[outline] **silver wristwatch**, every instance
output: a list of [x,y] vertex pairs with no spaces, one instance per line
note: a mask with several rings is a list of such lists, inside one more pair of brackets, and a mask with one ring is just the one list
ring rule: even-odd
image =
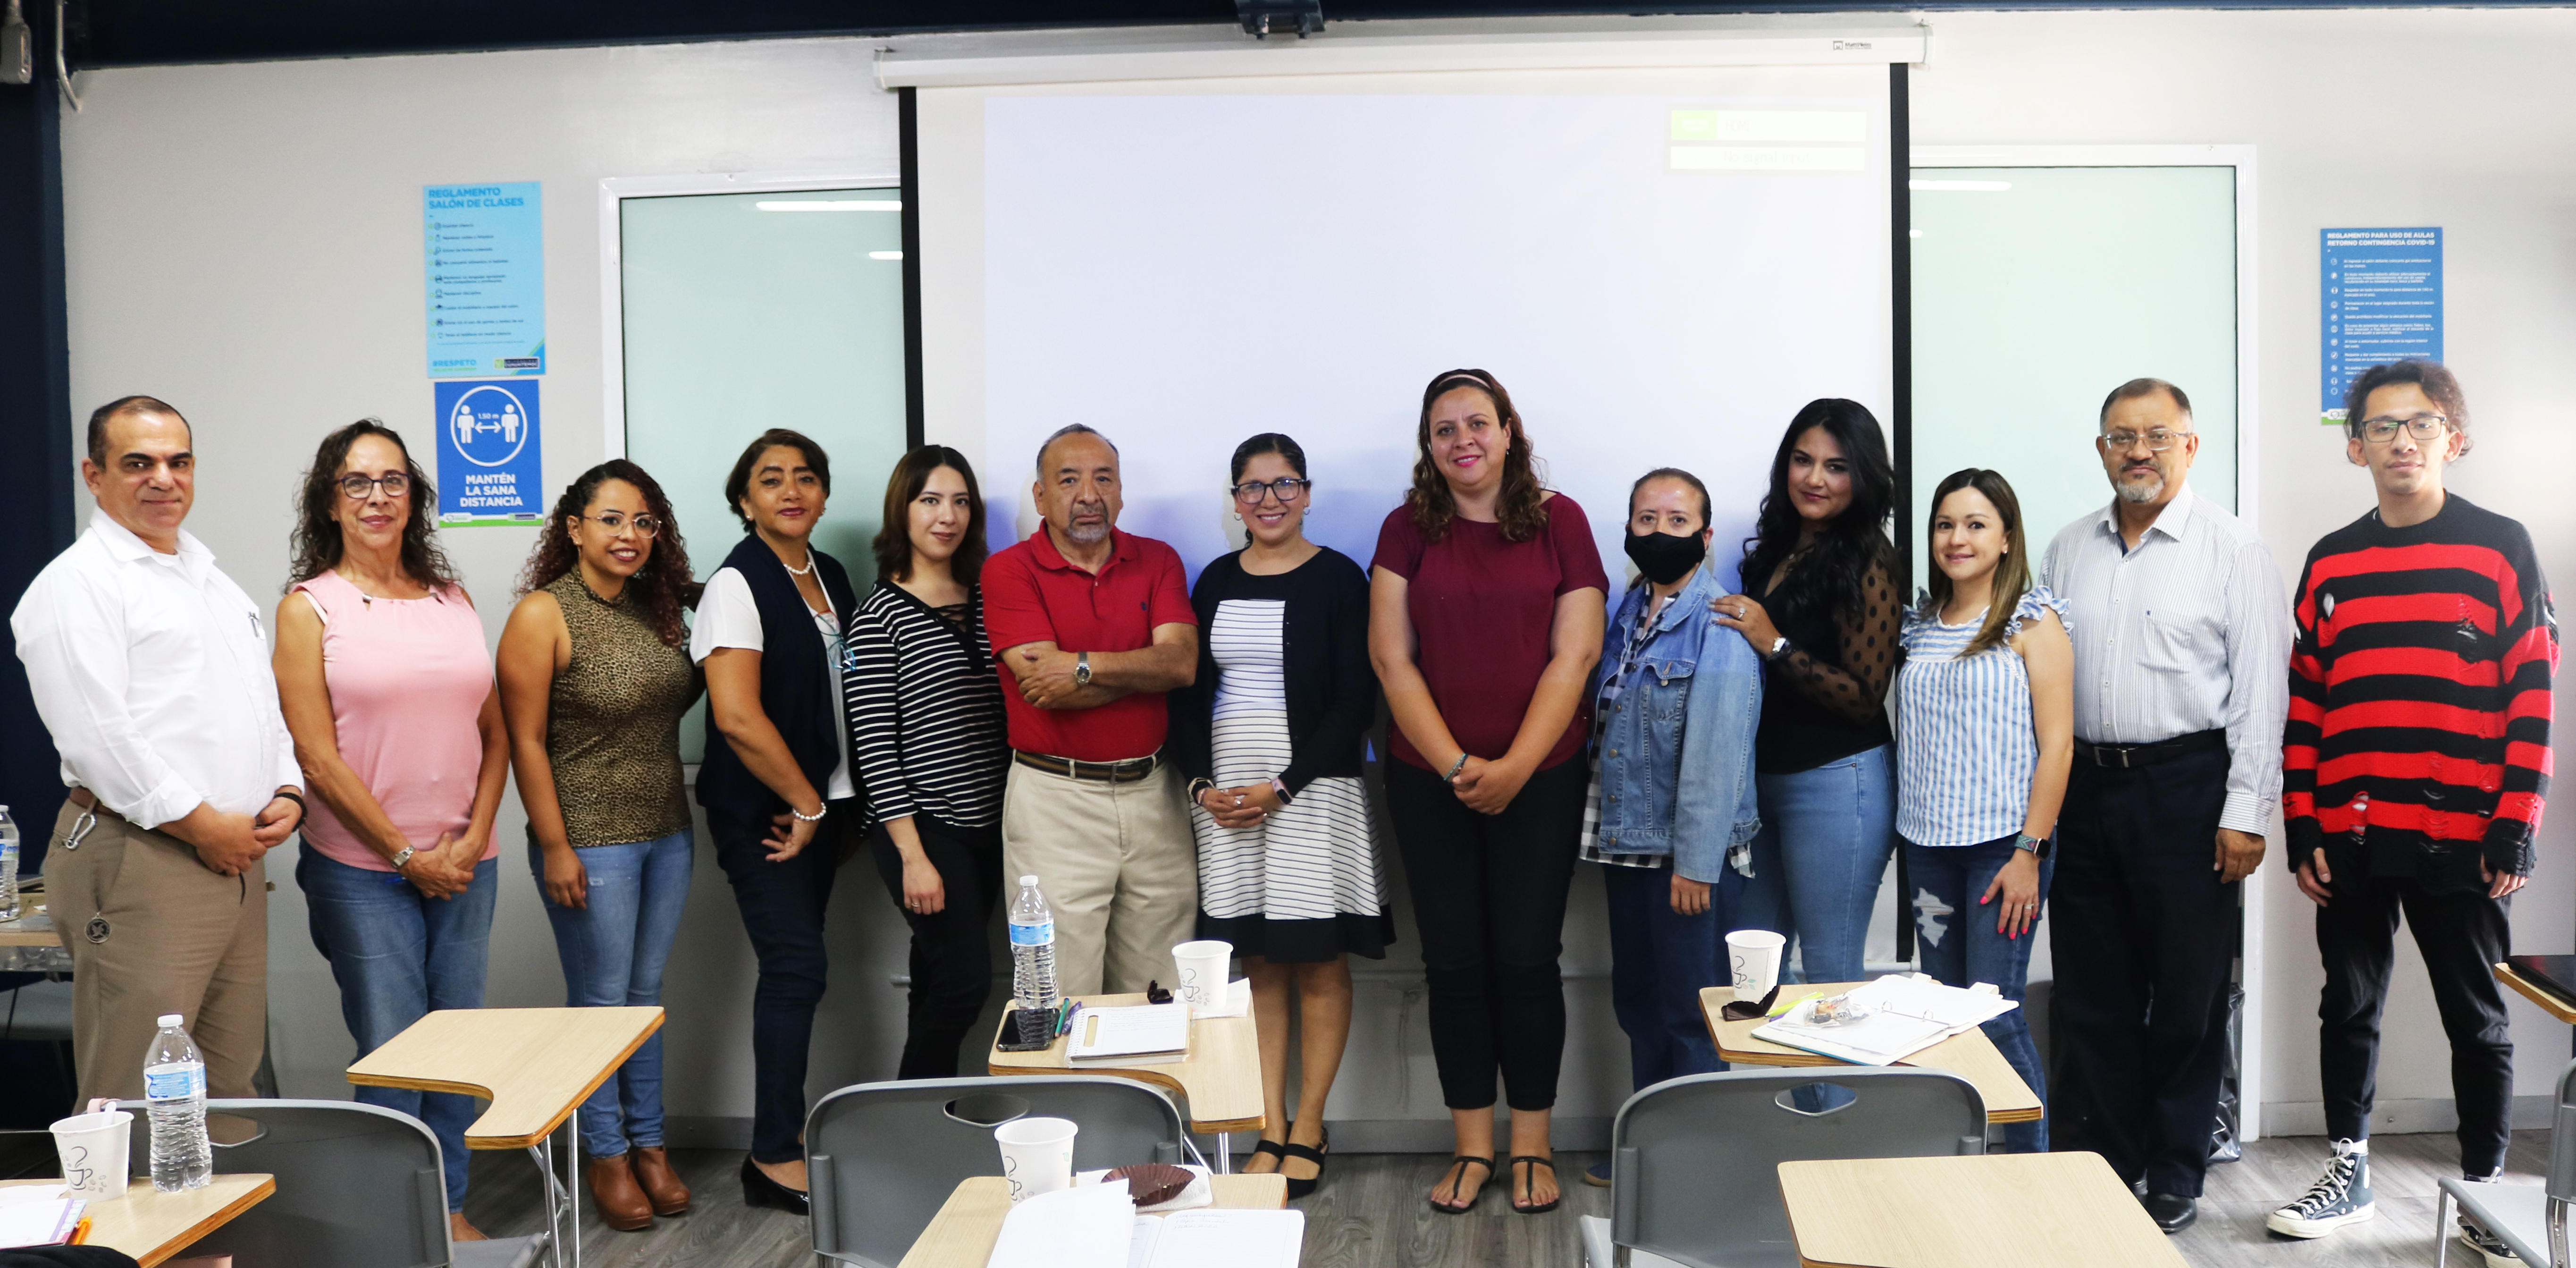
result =
[[1091,668],[1088,661],[1088,652],[1078,653],[1076,666],[1074,672],[1074,681],[1078,687],[1087,687],[1091,680]]
[[390,867],[398,873],[416,852],[416,847],[407,845],[390,859]]
[[1765,661],[1775,661],[1786,655],[1790,648],[1790,641],[1787,636],[1782,635],[1776,638],[1772,646],[1764,655]]

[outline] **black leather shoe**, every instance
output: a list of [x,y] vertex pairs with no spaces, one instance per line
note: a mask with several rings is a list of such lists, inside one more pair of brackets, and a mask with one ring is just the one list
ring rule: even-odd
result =
[[768,1176],[746,1155],[741,1170],[741,1178],[746,1206],[777,1209],[801,1216],[810,1215],[810,1199],[808,1193],[784,1186]]
[[2196,1201],[2191,1197],[2150,1192],[2141,1198],[2142,1205],[2161,1231],[2169,1235],[2180,1232],[2194,1223],[2197,1217]]

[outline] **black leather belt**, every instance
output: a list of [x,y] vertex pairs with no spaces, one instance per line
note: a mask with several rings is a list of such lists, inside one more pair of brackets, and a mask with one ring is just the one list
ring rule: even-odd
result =
[[1013,756],[1017,763],[1048,774],[1088,781],[1114,783],[1130,783],[1144,780],[1157,769],[1162,759],[1159,752],[1145,757],[1114,762],[1091,762],[1014,750]]
[[2224,729],[2211,729],[2149,744],[2125,745],[2094,745],[2080,739],[2074,740],[2074,751],[2077,757],[2100,767],[2115,769],[2133,769],[2150,766],[2209,750],[2224,749],[2228,740]]

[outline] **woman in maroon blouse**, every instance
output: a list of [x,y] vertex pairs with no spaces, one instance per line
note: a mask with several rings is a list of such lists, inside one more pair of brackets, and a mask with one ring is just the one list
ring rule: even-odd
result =
[[1389,804],[1423,945],[1434,1056],[1457,1135],[1457,1157],[1429,1199],[1434,1209],[1455,1215],[1470,1209],[1495,1170],[1493,1111],[1498,1073],[1511,1109],[1511,1202],[1525,1214],[1553,1209],[1560,1199],[1547,1134],[1565,1036],[1565,1012],[1557,958],[1587,791],[1582,700],[1602,642],[1607,581],[1584,513],[1571,499],[1542,489],[1528,435],[1506,392],[1487,372],[1470,369],[1440,374],[1424,390],[1412,490],[1384,522],[1372,567],[1370,652],[1396,724],[1386,776]]

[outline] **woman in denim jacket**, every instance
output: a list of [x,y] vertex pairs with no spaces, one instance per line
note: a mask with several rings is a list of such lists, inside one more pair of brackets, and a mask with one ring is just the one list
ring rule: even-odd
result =
[[1709,494],[1696,476],[1666,467],[1649,473],[1631,488],[1625,546],[1639,573],[1610,619],[1593,685],[1592,780],[1580,857],[1603,864],[1612,938],[1614,1009],[1631,1045],[1633,1085],[1639,1089],[1675,1077],[1724,1069],[1700,1011],[1699,991],[1729,980],[1723,935],[1731,928],[1766,926],[1775,878],[1751,875],[1751,843],[1760,829],[1752,750],[1760,709],[1762,665],[1745,640],[1717,622],[1710,601],[1725,592],[1705,560],[1711,534]]

